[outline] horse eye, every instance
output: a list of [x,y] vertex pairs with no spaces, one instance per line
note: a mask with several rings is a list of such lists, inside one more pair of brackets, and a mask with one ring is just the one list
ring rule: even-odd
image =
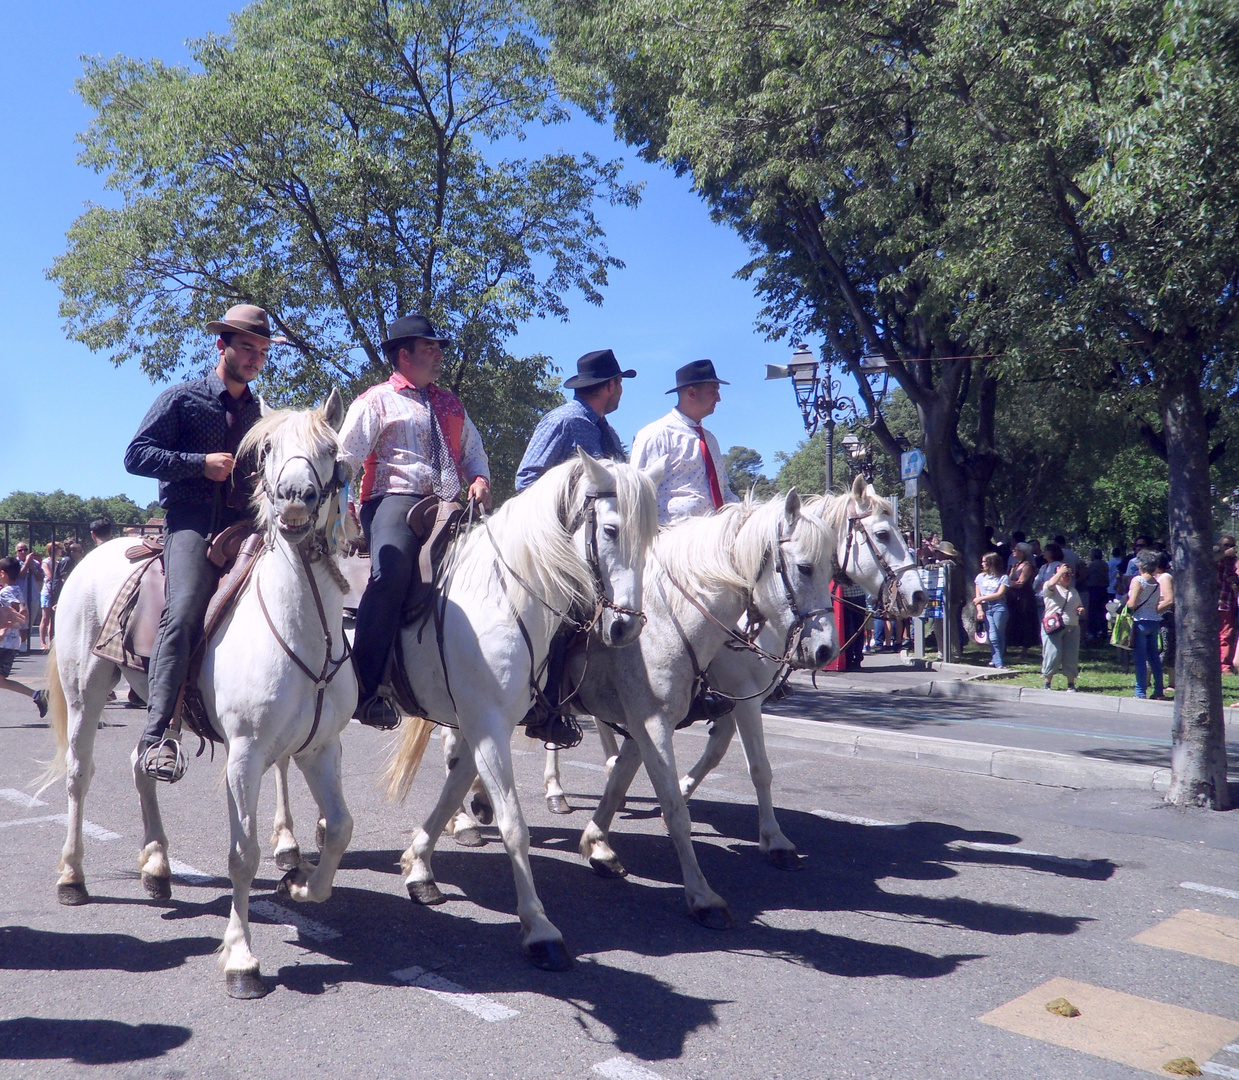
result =
[[603,526],[602,530],[605,537],[609,540],[613,541],[617,539],[619,534],[619,530],[618,526],[611,524]]
[[883,529],[885,530],[880,530],[875,533],[875,538],[880,542],[884,544],[888,543],[891,537],[890,531]]
[[798,564],[797,568],[799,573],[803,577],[809,578],[813,576],[814,568],[812,564]]

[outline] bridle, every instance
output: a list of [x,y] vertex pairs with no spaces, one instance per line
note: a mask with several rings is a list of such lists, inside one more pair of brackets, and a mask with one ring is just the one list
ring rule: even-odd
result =
[[868,548],[883,577],[878,598],[883,611],[898,611],[898,591],[900,578],[910,570],[918,569],[914,560],[893,568],[878,549],[864,520],[873,515],[873,510],[862,512],[848,515],[848,527],[842,564],[836,563],[835,580],[845,579],[850,580],[848,573],[849,564],[855,567],[857,560],[852,560],[853,550],[863,542]]

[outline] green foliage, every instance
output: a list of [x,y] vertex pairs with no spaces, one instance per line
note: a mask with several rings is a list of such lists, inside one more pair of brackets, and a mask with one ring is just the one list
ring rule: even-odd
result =
[[727,478],[732,491],[738,495],[743,496],[751,490],[755,498],[760,499],[770,498],[778,489],[774,483],[762,473],[763,461],[760,454],[755,450],[742,446],[732,446],[724,457]]
[[77,523],[86,523],[95,518],[107,515],[117,525],[142,524],[150,517],[149,508],[143,509],[123,494],[104,498],[98,497],[84,498],[58,490],[52,493],[14,492],[0,501],[0,519],[19,521]]
[[118,364],[134,356],[154,380],[213,362],[213,342],[198,329],[234,302],[260,303],[292,344],[274,350],[260,387],[269,399],[292,405],[319,401],[334,383],[354,392],[387,375],[379,347],[392,317],[417,309],[448,328],[453,341],[443,380],[460,394],[487,439],[499,473],[514,467],[514,448],[556,398],[546,357],[512,357],[502,345],[520,323],[534,316],[566,317],[569,291],[598,304],[609,269],[621,265],[608,254],[592,208],[597,199],[634,205],[638,191],[619,180],[619,163],[556,152],[536,159],[501,157],[495,140],[519,142],[527,125],[559,122],[566,115],[554,94],[544,52],[517,0],[411,0],[358,4],[342,0],[258,0],[232,17],[230,34],[191,41],[194,69],[123,57],[88,60],[77,90],[95,117],[82,138],[81,162],[103,174],[119,206],[91,206],[70,228],[66,250],[48,273],[61,287],[67,333]]

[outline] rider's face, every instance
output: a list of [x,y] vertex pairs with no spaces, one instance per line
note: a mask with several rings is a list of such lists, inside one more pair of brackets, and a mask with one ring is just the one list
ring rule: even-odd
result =
[[217,348],[220,354],[220,364],[224,370],[219,374],[227,381],[238,383],[249,383],[260,373],[265,363],[271,343],[265,338],[243,332],[233,332],[230,342],[226,343],[222,337],[217,340]]
[[397,370],[415,386],[421,389],[433,382],[441,375],[443,363],[443,353],[439,342],[422,338],[413,339],[412,348],[403,347],[399,350]]

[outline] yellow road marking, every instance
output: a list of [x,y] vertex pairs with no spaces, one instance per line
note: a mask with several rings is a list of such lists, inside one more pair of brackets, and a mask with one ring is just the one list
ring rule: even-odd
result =
[[1192,910],[1184,910],[1159,924],[1135,936],[1132,941],[1156,947],[1173,950],[1239,966],[1239,920]]

